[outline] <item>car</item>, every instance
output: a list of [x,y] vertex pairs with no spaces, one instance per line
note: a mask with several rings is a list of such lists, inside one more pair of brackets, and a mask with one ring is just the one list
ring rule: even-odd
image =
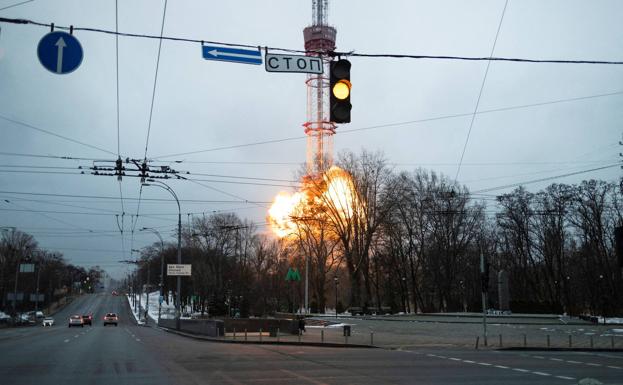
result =
[[111,294],[114,296],[117,296],[118,295],[117,291],[113,290]]
[[113,324],[116,326],[118,326],[118,317],[116,313],[107,313],[104,317],[104,323],[103,321],[104,326],[107,326],[109,324]]
[[42,322],[42,326],[50,326],[50,327],[54,325],[54,319],[51,317],[45,317]]
[[86,325],[92,326],[92,315],[82,315],[83,324]]
[[78,315],[72,315],[69,319],[68,327],[77,326],[83,327],[84,326],[84,322],[82,316]]

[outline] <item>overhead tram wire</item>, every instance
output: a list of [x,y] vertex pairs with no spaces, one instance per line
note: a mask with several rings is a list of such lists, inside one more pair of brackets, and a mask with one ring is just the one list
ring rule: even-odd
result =
[[[447,55],[427,55],[384,53],[360,53],[353,51],[348,52],[336,51],[321,52],[326,56],[335,57],[392,58],[396,59],[437,60],[472,61],[501,61],[523,63],[579,64],[608,65],[623,65],[623,61],[612,61],[581,59],[577,60],[559,59],[544,59],[501,57],[474,57]],[[266,51],[276,51],[303,54],[318,54],[318,51],[309,51],[297,49],[274,47],[258,44],[247,44],[186,38],[160,35],[153,35],[119,32],[97,28],[85,27],[73,27],[73,31],[81,31],[129,37],[192,43],[224,45],[222,46],[258,49],[263,49]],[[39,22],[27,19],[17,18],[8,18],[0,17],[0,22],[13,24],[32,25],[48,28],[53,24]],[[70,30],[71,27],[60,26],[55,24],[55,29],[64,30]]]
[[[163,37],[166,15],[168,0],[165,0],[163,10],[162,20],[158,48],[154,78],[149,116],[144,155],[144,163],[147,164],[147,155],[151,128],[157,83],[158,78],[159,66]],[[143,186],[141,182],[139,193],[139,197],[137,206],[136,217],[133,223],[132,229],[131,250],[133,247],[134,235],[136,224],[138,223],[140,210]]]
[[[485,72],[482,81],[473,114],[472,113],[469,128],[461,154],[459,163],[457,169],[453,184],[456,185],[460,173],[461,167],[464,157],[469,141],[478,109],[480,104],[481,98],[486,82],[487,77],[490,67],[491,62],[490,59],[487,63]],[[493,56],[505,14],[508,4],[508,0],[505,0],[504,8],[503,9],[498,26],[493,44],[491,51],[490,57],[494,57]]]
[[[119,44],[118,37],[119,39],[118,30],[118,0],[115,0],[115,49],[116,79],[116,114],[117,136],[117,152],[118,158],[117,162],[121,165],[120,144],[120,108],[119,85]],[[119,170],[118,183],[119,187],[120,201],[122,213],[121,216],[121,227],[119,228],[121,236],[122,256],[126,258],[124,235],[124,224],[125,210],[123,198],[122,181],[121,170]],[[119,227],[118,217],[117,215],[117,224]]]
[[[97,199],[118,200],[118,197],[112,196],[79,195],[71,194],[28,192],[7,191],[1,190],[0,194],[34,195],[35,196],[46,196],[65,197],[76,198]],[[215,203],[226,204],[241,203],[241,200],[209,200],[187,199],[180,199],[180,202],[195,203]],[[160,202],[170,202],[170,199],[156,198],[144,198],[142,200]],[[269,204],[272,202],[264,201],[245,201],[251,203]],[[126,197],[125,200],[138,200],[138,198],[130,198]]]
[[[623,95],[623,91],[616,91],[608,93],[597,94],[579,97],[560,99],[520,105],[483,110],[476,112],[477,115],[516,110],[563,103],[581,101],[604,97],[619,96]],[[473,112],[468,113],[448,114],[434,117],[417,119],[408,121],[389,123],[370,126],[351,129],[340,130],[335,134],[345,134],[377,129],[395,127],[459,118],[473,116]],[[163,155],[150,158],[150,159],[164,162],[161,158],[165,158],[226,150],[270,144],[307,139],[306,136],[293,137],[253,142],[249,143],[211,148],[180,153]],[[170,161],[176,163],[191,162],[178,160],[176,161]]]

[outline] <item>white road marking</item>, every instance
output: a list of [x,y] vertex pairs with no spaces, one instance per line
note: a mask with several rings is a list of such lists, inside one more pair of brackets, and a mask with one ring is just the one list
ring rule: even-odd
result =
[[562,376],[554,376],[557,378],[567,380],[574,380],[576,379],[572,377]]
[[469,360],[463,360],[463,362],[468,363],[472,363],[472,364],[476,362]]
[[493,365],[489,363],[479,362],[477,364],[485,366],[491,366]]
[[142,341],[140,339],[136,339],[137,343],[138,342]]
[[79,335],[75,335],[74,338],[79,338]]
[[582,363],[578,361],[568,360],[566,362],[574,364],[580,364]]
[[457,358],[449,357],[450,360],[457,361],[461,361],[461,359]]
[[608,368],[615,369],[619,369],[619,370],[623,369],[623,368],[616,366],[607,366]]
[[520,372],[525,373],[529,372],[529,370],[517,368],[513,368],[512,370]]
[[545,359],[545,357],[541,356],[533,356],[534,358],[541,359]]
[[67,339],[63,341],[66,343],[70,341],[71,340]]
[[550,358],[550,360],[555,361],[557,361],[562,362],[563,360],[559,358]]
[[502,369],[509,369],[509,367],[501,365],[494,365],[494,367]]
[[593,363],[586,363],[586,365],[591,366],[597,367],[601,367],[602,366],[601,364]]
[[534,372],[530,372],[537,375],[546,376],[551,376],[551,374],[542,372],[532,371]]

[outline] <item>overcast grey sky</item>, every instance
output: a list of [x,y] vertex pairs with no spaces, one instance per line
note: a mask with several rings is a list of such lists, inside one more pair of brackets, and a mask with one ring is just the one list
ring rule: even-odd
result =
[[[266,73],[264,67],[202,60],[200,43],[163,41],[147,158],[285,138],[300,138],[289,141],[165,158],[185,161],[171,167],[195,173],[291,180],[305,158],[304,122],[306,114],[305,74]],[[613,95],[477,114],[458,179],[474,191],[617,163],[623,122],[623,65],[536,64],[492,62],[478,108],[483,111],[614,93]],[[353,57],[352,61],[352,123],[337,128],[335,151],[381,150],[396,170],[411,170],[421,166],[454,178],[472,117],[466,116],[417,123],[412,121],[474,112],[487,62],[448,61]],[[44,27],[0,23],[0,116],[106,149],[108,153],[68,141],[0,118],[0,152],[114,159],[117,153],[115,36],[83,31],[74,32],[84,48],[84,61],[73,74],[58,76],[44,69],[36,57],[37,42],[50,30]],[[130,248],[141,249],[155,240],[152,233],[130,233],[132,215],[137,213],[137,200],[125,199],[121,208],[119,185],[115,178],[79,175],[77,166],[90,167],[93,162],[0,155],[0,226],[14,226],[35,236],[42,247],[58,250],[71,262],[87,266],[99,264],[118,278],[128,268],[115,262],[130,257]],[[330,0],[329,23],[337,28],[337,50],[370,53],[489,56],[506,0],[353,1]],[[618,0],[509,0],[493,56],[554,59],[623,61],[623,2]],[[168,2],[164,32],[168,36],[297,49],[303,49],[302,29],[311,23],[311,0],[239,1],[172,1]],[[158,44],[158,40],[119,37],[120,148],[122,157],[140,158],[144,155]],[[231,203],[181,202],[185,222],[189,213],[232,211],[259,224],[260,231],[269,231],[264,224],[268,204],[252,205],[241,200],[268,202],[284,187],[201,182],[220,191],[188,182],[171,180],[170,184],[182,200],[227,201]],[[115,30],[115,0],[37,0],[0,12],[1,17],[25,18],[41,22]],[[159,35],[164,2],[152,0],[120,1],[119,6],[119,29],[123,32]],[[142,201],[136,228],[155,226],[172,242],[177,209],[173,202]],[[618,166],[604,170],[555,180],[571,184],[590,178],[617,180],[621,172]],[[139,180],[126,177],[121,184],[124,198],[139,197]],[[146,187],[141,197],[169,199],[167,191]],[[115,215],[124,212],[125,237],[120,236]],[[63,194],[75,197],[22,195],[13,192]],[[25,173],[34,170],[74,173],[78,175]],[[55,166],[69,169],[35,169],[8,166]],[[108,196],[116,199],[86,199],[75,195]],[[549,183],[528,184],[527,189],[536,191]],[[0,0],[0,9],[20,1]],[[351,132],[342,131],[394,124],[406,123]],[[221,177],[200,177],[209,180],[226,180]],[[208,162],[251,162],[230,164]]]

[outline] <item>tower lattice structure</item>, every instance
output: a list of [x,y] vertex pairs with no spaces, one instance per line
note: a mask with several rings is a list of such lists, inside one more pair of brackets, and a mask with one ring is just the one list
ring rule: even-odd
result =
[[325,53],[335,51],[336,29],[328,25],[328,0],[312,0],[312,25],[307,27],[303,30],[306,50],[308,56],[316,56],[322,58],[323,68],[323,74],[308,74],[306,81],[307,91],[307,121],[303,124],[307,138],[306,166],[307,170],[307,176],[312,178],[319,177],[333,165],[333,136],[335,132],[336,125],[330,121],[329,104],[329,63],[332,59]]

